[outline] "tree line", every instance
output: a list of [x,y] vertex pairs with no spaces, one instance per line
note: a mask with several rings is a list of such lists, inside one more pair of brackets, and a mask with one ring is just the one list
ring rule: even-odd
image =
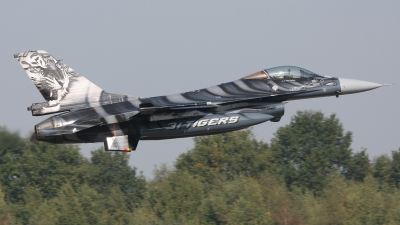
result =
[[400,149],[392,151],[391,155],[382,155],[371,160],[365,149],[357,152],[351,149],[352,133],[344,131],[343,126],[335,115],[325,116],[320,112],[310,111],[300,111],[291,120],[290,124],[279,128],[269,144],[256,140],[250,129],[194,138],[194,148],[179,156],[172,167],[161,165],[155,170],[153,179],[147,179],[133,167],[128,164],[129,154],[106,152],[102,149],[92,151],[89,159],[84,157],[75,145],[54,145],[40,142],[34,143],[28,142],[16,132],[10,132],[6,127],[0,127],[0,224],[208,224],[212,225],[229,224],[400,224]]

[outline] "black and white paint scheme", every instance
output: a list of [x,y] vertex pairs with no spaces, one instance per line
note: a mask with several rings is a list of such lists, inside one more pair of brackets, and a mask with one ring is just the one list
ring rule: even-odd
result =
[[19,54],[15,54],[21,65],[26,70],[28,76],[32,81],[47,102],[41,103],[36,103],[31,107],[33,115],[41,115],[74,109],[91,107],[136,99],[132,96],[112,94],[106,92],[66,65],[60,60],[58,60],[46,52],[41,50],[37,51],[31,51]]
[[66,65],[43,50],[14,54],[17,59],[46,101],[42,103],[35,103],[28,107],[34,117],[49,114],[56,114],[34,126],[35,132],[32,137],[31,141],[42,141],[59,144],[66,143],[81,143],[104,142],[105,151],[127,151],[136,150],[139,140],[155,140],[216,134],[245,128],[268,121],[278,122],[284,114],[285,104],[290,101],[310,98],[336,96],[361,92],[370,90],[386,85],[364,81],[320,75],[305,69],[293,66],[283,66],[267,69],[251,74],[240,79],[207,88],[176,94],[144,98],[127,95],[113,94],[106,92]]

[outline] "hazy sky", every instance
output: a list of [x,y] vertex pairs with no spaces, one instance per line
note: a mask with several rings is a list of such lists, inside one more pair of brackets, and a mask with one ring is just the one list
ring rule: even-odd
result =
[[[357,79],[381,83],[393,83],[397,85],[353,95],[297,101],[287,104],[285,115],[279,124],[269,122],[253,127],[258,139],[269,142],[277,128],[288,123],[297,110],[319,110],[326,115],[336,113],[346,130],[353,132],[353,148],[356,152],[365,147],[371,158],[400,148],[400,122],[399,118],[400,76],[399,70],[400,50],[400,1],[172,1],[38,1],[5,1],[0,8],[0,74],[3,80],[0,84],[1,115],[0,124],[27,137],[35,125],[49,116],[33,117],[25,108],[33,103],[45,101],[12,55],[23,51],[44,49],[108,92],[134,95],[146,97],[183,92],[210,86],[234,80],[259,70],[282,65],[293,65],[302,67],[322,75]],[[191,138],[161,141],[140,141],[137,151],[130,153],[130,163],[151,178],[154,166],[166,161],[170,166],[178,155],[192,148],[194,143]],[[103,144],[87,144],[80,146],[85,156]]]

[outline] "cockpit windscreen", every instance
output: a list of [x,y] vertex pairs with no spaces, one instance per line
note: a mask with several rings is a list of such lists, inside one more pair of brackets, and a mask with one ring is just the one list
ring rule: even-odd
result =
[[272,79],[276,80],[278,79],[282,80],[297,79],[306,78],[304,79],[309,79],[317,77],[323,77],[311,71],[299,67],[293,66],[279,66],[281,67],[276,67],[263,70],[249,75],[242,78],[243,79]]
[[308,70],[299,67],[291,66],[279,66],[281,67],[276,67],[268,69],[265,69],[264,72],[268,74],[270,78],[275,79],[291,79],[308,78],[312,78],[317,76],[321,76],[317,74]]

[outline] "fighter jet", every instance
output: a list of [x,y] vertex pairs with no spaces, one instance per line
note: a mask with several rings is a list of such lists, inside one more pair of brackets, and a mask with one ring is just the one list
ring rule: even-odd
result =
[[35,116],[56,114],[35,125],[31,141],[41,141],[58,144],[69,143],[69,144],[82,143],[104,142],[105,151],[122,151],[129,152],[137,148],[139,140],[154,140],[189,137],[215,134],[237,130],[245,128],[268,121],[278,122],[284,114],[284,106],[287,101],[320,97],[336,96],[361,92],[378,88],[385,85],[371,82],[342,78],[323,76],[302,68],[294,66],[282,66],[266,69],[260,71],[233,81],[202,89],[176,94],[152,97],[141,97],[108,93],[45,51],[39,50],[20,53],[14,55],[46,101],[42,103],[34,103],[27,109]]

